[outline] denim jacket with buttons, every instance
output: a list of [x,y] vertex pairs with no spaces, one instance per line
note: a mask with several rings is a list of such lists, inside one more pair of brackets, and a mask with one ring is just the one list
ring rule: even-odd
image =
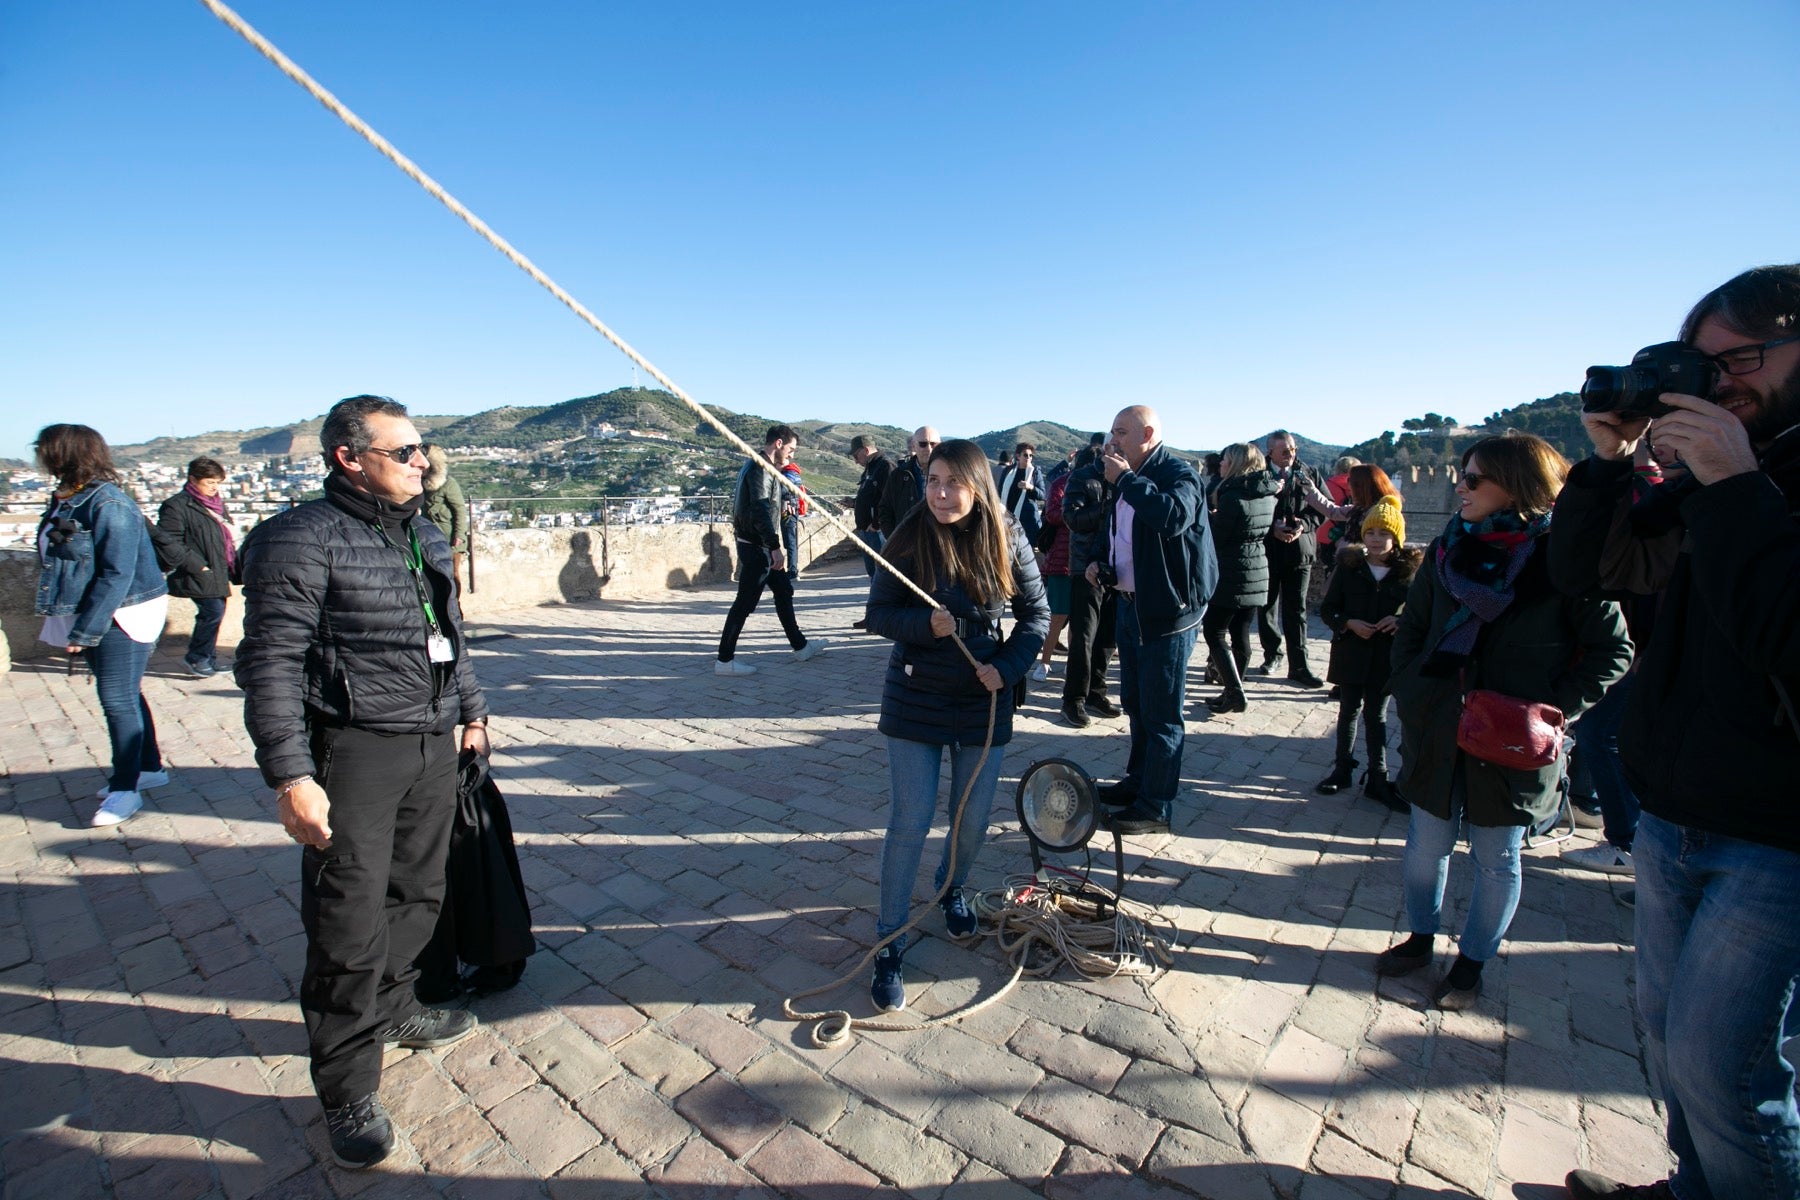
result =
[[[156,560],[148,525],[137,505],[115,484],[102,482],[90,485],[66,501],[52,501],[40,525],[41,571],[34,612],[42,616],[75,616],[68,644],[93,647],[104,637],[118,609],[166,594],[166,583]],[[41,534],[61,515],[74,523],[63,538],[53,534],[47,546]]]

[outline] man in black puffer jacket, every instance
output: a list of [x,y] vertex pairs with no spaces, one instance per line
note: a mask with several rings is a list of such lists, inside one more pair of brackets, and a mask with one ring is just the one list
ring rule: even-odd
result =
[[432,935],[445,886],[445,859],[456,802],[457,724],[463,748],[487,755],[486,709],[464,642],[448,543],[436,526],[418,516],[427,456],[403,406],[384,398],[360,395],[333,406],[320,437],[331,470],[323,497],[266,520],[245,539],[242,567],[247,611],[234,674],[245,693],[245,719],[265,781],[275,790],[281,824],[303,850],[300,904],[308,945],[300,998],[309,1036],[313,1083],[324,1107],[334,1157],[343,1167],[367,1167],[386,1157],[395,1140],[377,1093],[386,1046],[445,1046],[471,1032],[476,1021],[468,1012],[421,1009],[413,995],[414,960]]
[[[1109,808],[1108,826],[1122,833],[1168,832],[1173,801],[1179,789],[1185,734],[1185,686],[1188,665],[1205,609],[1218,581],[1218,562],[1209,529],[1201,482],[1193,467],[1163,446],[1160,417],[1145,405],[1120,411],[1100,460],[1108,482],[1116,489],[1109,520],[1108,564],[1119,595],[1117,633],[1123,706],[1130,723],[1130,752],[1124,780],[1100,791]],[[1101,583],[1100,562],[1088,566],[1089,583]]]

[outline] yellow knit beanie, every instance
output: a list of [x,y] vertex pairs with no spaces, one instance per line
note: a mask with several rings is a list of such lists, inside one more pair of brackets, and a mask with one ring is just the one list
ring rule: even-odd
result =
[[1360,527],[1362,534],[1374,529],[1385,529],[1393,535],[1397,545],[1405,545],[1405,524],[1400,497],[1383,495],[1364,516]]

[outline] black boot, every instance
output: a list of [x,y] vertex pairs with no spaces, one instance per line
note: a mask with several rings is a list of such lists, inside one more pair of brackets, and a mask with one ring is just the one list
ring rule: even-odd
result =
[[1205,702],[1210,711],[1215,714],[1240,713],[1247,711],[1247,699],[1244,693],[1240,691],[1235,693],[1229,692],[1224,693],[1217,697],[1209,698]]
[[1363,794],[1396,812],[1407,812],[1409,807],[1387,776],[1384,767],[1376,767],[1364,775]]
[[1355,778],[1354,773],[1358,763],[1353,759],[1340,759],[1331,774],[1317,784],[1314,790],[1320,794],[1330,795],[1335,794],[1351,786]]

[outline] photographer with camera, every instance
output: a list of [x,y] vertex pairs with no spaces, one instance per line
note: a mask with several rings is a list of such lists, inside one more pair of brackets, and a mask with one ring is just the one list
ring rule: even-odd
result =
[[[1601,588],[1662,596],[1619,732],[1619,755],[1644,810],[1635,842],[1637,994],[1656,1078],[1663,1090],[1676,1173],[1666,1182],[1628,1187],[1583,1170],[1568,1176],[1569,1195],[1710,1200],[1793,1200],[1800,1195],[1800,1114],[1794,1099],[1795,1072],[1780,1052],[1800,980],[1800,814],[1793,801],[1800,774],[1800,586],[1800,264],[1748,270],[1702,298],[1683,322],[1679,342],[1649,348],[1628,368],[1593,368],[1583,392],[1583,420],[1595,453],[1572,471],[1556,506],[1551,568],[1558,586],[1570,594]],[[1665,464],[1680,460],[1690,477],[1635,505],[1630,501],[1634,451],[1643,438]]]
[[1324,686],[1323,681],[1310,670],[1307,648],[1307,603],[1311,572],[1317,547],[1316,532],[1323,518],[1306,500],[1307,491],[1323,492],[1323,482],[1312,468],[1298,461],[1296,440],[1290,432],[1278,429],[1266,437],[1268,471],[1280,482],[1273,523],[1265,542],[1269,582],[1267,597],[1257,624],[1265,658],[1258,673],[1272,676],[1283,663],[1283,640],[1286,645],[1287,679],[1310,689]]

